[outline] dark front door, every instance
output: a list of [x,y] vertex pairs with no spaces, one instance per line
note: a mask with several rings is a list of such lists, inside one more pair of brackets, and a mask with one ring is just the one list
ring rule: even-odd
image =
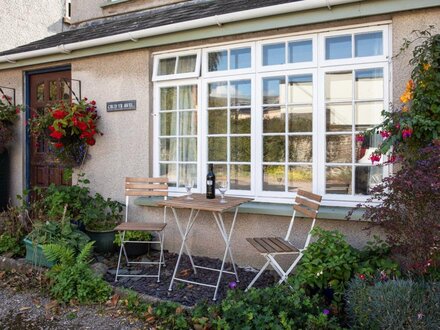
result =
[[[30,103],[31,115],[44,112],[46,107],[58,103],[61,99],[69,103],[71,99],[71,93],[68,84],[71,78],[71,71],[61,71],[55,72],[29,75],[30,97]],[[56,185],[70,185],[71,182],[63,180],[63,174],[65,169],[59,161],[50,151],[48,143],[42,139],[36,139],[31,136],[30,147],[30,183],[31,187],[39,186],[40,187],[46,187],[53,183]]]

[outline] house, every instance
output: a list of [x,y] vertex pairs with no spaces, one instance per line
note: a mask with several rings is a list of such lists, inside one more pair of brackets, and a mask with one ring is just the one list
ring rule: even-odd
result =
[[[83,169],[96,191],[122,201],[124,196],[123,181],[124,176],[168,176],[172,193],[184,193],[184,180],[190,177],[196,179],[195,192],[204,192],[208,164],[213,163],[217,178],[229,181],[230,186],[227,194],[252,197],[255,201],[243,207],[232,242],[238,263],[259,265],[259,258],[246,242],[245,237],[285,233],[291,211],[291,202],[297,188],[306,189],[325,196],[318,224],[323,228],[341,230],[353,246],[362,246],[368,239],[362,222],[344,220],[350,208],[368,197],[369,189],[390,171],[388,166],[373,166],[367,157],[380,141],[372,139],[365,145],[357,143],[356,134],[380,122],[380,112],[398,99],[410,75],[410,51],[397,57],[404,38],[411,38],[412,30],[424,30],[440,21],[440,5],[438,0],[311,0],[297,1],[277,0],[255,1],[232,0],[144,1],[135,0],[91,1],[72,1],[71,30],[0,53],[0,85],[15,88],[18,99],[32,108],[40,107],[50,100],[50,83],[64,89],[61,78],[71,81],[70,87],[81,95],[96,100],[101,117],[101,128],[104,134],[89,151],[90,156]],[[20,193],[25,187],[52,182],[61,183],[62,169],[55,163],[45,163],[44,151],[36,149],[21,124],[17,129],[18,141],[11,151],[12,171],[11,196]],[[189,245],[194,254],[217,257],[222,251],[221,244],[212,244],[209,238],[218,239],[214,221],[197,224]],[[179,249],[180,237],[174,222],[170,220],[165,247],[173,252]],[[161,212],[149,199],[137,200],[139,214],[160,217]],[[306,220],[302,220],[296,240],[305,238]],[[130,110],[111,111],[128,104]]]

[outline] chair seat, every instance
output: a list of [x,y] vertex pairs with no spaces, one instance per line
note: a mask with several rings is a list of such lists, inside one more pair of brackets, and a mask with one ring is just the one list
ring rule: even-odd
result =
[[295,254],[300,252],[299,249],[294,246],[289,242],[280,237],[267,237],[263,238],[247,238],[247,241],[259,252],[263,254],[270,254],[274,253],[279,254]]
[[125,222],[120,224],[114,229],[117,231],[153,231],[158,232],[162,231],[165,227],[167,223],[145,223],[129,222]]

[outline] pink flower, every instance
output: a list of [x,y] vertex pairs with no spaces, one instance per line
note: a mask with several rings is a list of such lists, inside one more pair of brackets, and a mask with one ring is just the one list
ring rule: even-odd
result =
[[364,142],[365,138],[366,137],[362,134],[357,134],[356,137],[356,142]]
[[372,153],[369,158],[371,161],[373,165],[375,162],[379,162],[381,158],[381,155],[376,153]]
[[364,274],[359,274],[358,278],[359,276],[359,280],[360,278],[363,282],[366,278]]
[[382,138],[386,139],[387,138],[391,135],[391,133],[387,131],[381,131],[380,134],[382,137]]

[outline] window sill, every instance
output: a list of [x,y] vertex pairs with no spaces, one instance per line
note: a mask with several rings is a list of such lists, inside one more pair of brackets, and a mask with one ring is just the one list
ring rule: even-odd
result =
[[[292,204],[267,203],[259,202],[249,202],[240,206],[239,213],[244,214],[258,214],[262,215],[285,216],[292,216]],[[346,220],[346,214],[353,208],[349,207],[341,207],[321,206],[320,211],[318,215],[318,219],[337,220]],[[157,202],[163,199],[160,197],[139,197],[135,199],[134,204],[139,206],[158,207]],[[362,210],[358,210],[352,215],[352,220],[359,220],[362,214]]]
[[105,8],[110,6],[122,3],[130,1],[131,0],[117,0],[113,1],[109,1],[105,3],[100,6],[101,8]]

